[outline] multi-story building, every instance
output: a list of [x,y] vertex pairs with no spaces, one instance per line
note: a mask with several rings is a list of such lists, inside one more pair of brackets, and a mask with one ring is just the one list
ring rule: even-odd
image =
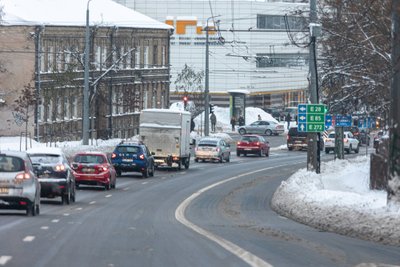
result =
[[[3,124],[0,130],[0,135],[14,135],[27,134],[42,141],[63,140],[79,140],[82,136],[82,126],[84,75],[84,58],[86,30],[87,25],[89,30],[89,108],[90,138],[130,137],[137,134],[140,110],[144,108],[163,108],[169,106],[169,50],[172,27],[109,0],[88,1],[76,0],[65,1],[61,0],[3,0],[3,14],[0,29],[0,118]],[[31,102],[22,97],[30,95]],[[34,95],[38,96],[35,101],[31,100]]]
[[182,70],[185,64],[190,65],[197,72],[206,70],[206,26],[210,28],[208,41],[209,49],[209,89],[211,97],[211,103],[221,106],[229,106],[230,92],[242,92],[247,93],[246,101],[248,105],[264,108],[295,106],[300,102],[305,101],[308,84],[307,76],[309,68],[308,64],[309,52],[308,48],[295,45],[292,41],[301,39],[302,45],[308,41],[307,25],[300,12],[309,8],[308,1],[300,0],[282,1],[270,0],[121,0],[113,0],[176,28],[171,39],[171,100],[177,100],[181,98],[179,90],[173,85],[177,76]]

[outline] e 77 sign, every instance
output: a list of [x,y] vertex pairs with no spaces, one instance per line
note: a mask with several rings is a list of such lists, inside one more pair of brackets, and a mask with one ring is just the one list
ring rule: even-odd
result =
[[321,132],[325,130],[325,120],[326,106],[322,104],[298,104],[298,132]]

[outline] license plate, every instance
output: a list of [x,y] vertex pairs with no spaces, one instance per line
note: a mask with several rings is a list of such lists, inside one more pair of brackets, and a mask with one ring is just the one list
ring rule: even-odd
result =
[[133,162],[133,159],[123,159],[123,162]]
[[90,168],[84,168],[83,167],[82,172],[89,173],[91,173],[95,171],[94,169]]
[[244,150],[248,150],[248,151],[252,149],[248,148],[245,148]]
[[8,194],[9,192],[9,188],[0,188],[0,194]]

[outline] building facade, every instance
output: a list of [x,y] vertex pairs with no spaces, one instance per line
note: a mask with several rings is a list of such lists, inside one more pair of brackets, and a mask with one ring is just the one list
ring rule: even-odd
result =
[[[0,34],[1,63],[0,82],[0,115],[5,124],[0,130],[0,135],[28,135],[44,142],[70,140],[80,140],[82,136],[82,127],[84,72],[85,27],[76,22],[61,23],[53,22],[49,23],[17,22],[4,19]],[[152,27],[141,27],[134,24],[125,25],[109,22],[106,26],[93,23],[89,26],[90,31],[89,76],[89,106],[90,138],[128,138],[138,133],[140,111],[145,108],[165,108],[169,106],[169,45],[172,27],[158,22]],[[24,88],[35,92],[36,99],[26,107],[17,100],[24,96]],[[121,6],[134,15],[139,14]],[[113,7],[121,5],[111,2]]]
[[[174,82],[177,76],[182,70],[185,64],[190,66],[197,71],[206,71],[206,41],[209,47],[209,89],[211,97],[211,103],[221,106],[228,106],[231,98],[229,91],[247,91],[246,102],[248,106],[254,106],[263,108],[295,106],[307,98],[308,82],[307,77],[309,69],[308,63],[309,49],[297,46],[290,41],[296,39],[308,40],[307,33],[303,32],[306,27],[304,19],[295,11],[309,9],[309,4],[304,1],[240,0],[216,0],[212,1],[198,0],[113,0],[175,27],[175,31],[171,39],[171,101],[180,100],[182,92],[177,91]],[[209,26],[209,37],[207,42],[205,27]]]

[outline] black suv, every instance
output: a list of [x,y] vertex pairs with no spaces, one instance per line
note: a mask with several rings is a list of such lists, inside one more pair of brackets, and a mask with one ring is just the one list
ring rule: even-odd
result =
[[298,131],[297,127],[291,127],[288,132],[287,137],[287,146],[289,151],[292,151],[294,148],[299,149],[307,149],[307,133],[305,132],[298,132]]
[[155,168],[154,162],[154,158],[147,147],[141,142],[122,142],[117,145],[112,154],[111,159],[113,165],[116,171],[117,176],[121,176],[122,172],[138,172],[142,173],[143,178],[147,178],[149,176],[154,176]]

